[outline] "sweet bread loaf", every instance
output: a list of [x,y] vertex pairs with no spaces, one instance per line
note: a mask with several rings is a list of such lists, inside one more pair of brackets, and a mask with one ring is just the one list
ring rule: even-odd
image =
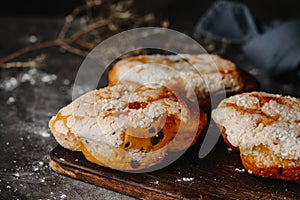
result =
[[80,97],[59,111],[57,115],[50,120],[49,126],[53,134],[60,145],[68,149],[75,151],[80,151],[85,155],[86,159],[94,163],[116,169],[123,170],[139,170],[147,168],[156,164],[162,161],[168,151],[179,151],[187,148],[194,143],[199,134],[206,125],[207,121],[206,116],[203,112],[196,113],[189,104],[182,100],[166,87],[162,87],[156,84],[146,86],[132,83],[110,86],[92,91]]
[[195,55],[189,54],[183,54],[179,55],[143,55],[125,58],[117,62],[109,73],[109,81],[110,85],[114,85],[124,81],[128,81],[137,82],[143,84],[154,83],[158,83],[162,85],[166,85],[174,90],[183,91],[188,99],[192,101],[198,100],[202,109],[209,111],[210,105],[210,94],[216,94],[224,89],[227,94],[234,94],[253,90],[257,88],[257,83],[251,75],[238,69],[236,65],[230,61],[222,58],[216,55],[204,54],[199,54]]
[[240,157],[245,168],[250,173],[260,176],[287,180],[300,181],[300,99],[294,97],[271,94],[263,92],[253,92],[251,93],[246,93],[233,96],[222,101],[216,109],[212,111],[212,117],[221,130],[225,143],[234,149],[240,151]]

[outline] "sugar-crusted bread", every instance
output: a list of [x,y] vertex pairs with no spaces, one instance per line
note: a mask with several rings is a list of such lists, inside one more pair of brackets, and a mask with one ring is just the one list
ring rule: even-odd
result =
[[230,61],[222,58],[216,55],[204,54],[183,54],[179,55],[143,55],[125,58],[117,62],[109,73],[109,81],[110,85],[114,85],[124,81],[128,81],[137,82],[142,84],[157,83],[168,86],[174,90],[185,92],[187,98],[193,101],[198,100],[201,107],[209,111],[208,107],[210,107],[210,94],[214,94],[223,90],[228,94],[234,94],[253,90],[257,88],[257,83],[251,75],[238,69],[236,65]]
[[248,172],[259,176],[296,181],[300,182],[300,99],[294,97],[271,94],[263,92],[253,92],[233,96],[222,101],[216,109],[212,113],[212,117],[220,128],[225,142],[235,150],[239,150],[242,162],[245,168]]
[[203,112],[196,113],[189,104],[183,101],[168,89],[154,84],[146,86],[131,83],[105,87],[98,90],[92,91],[80,97],[59,111],[57,115],[50,120],[49,126],[53,134],[60,145],[74,151],[81,151],[88,160],[97,164],[120,170],[138,170],[147,168],[162,161],[168,151],[179,151],[187,148],[194,143],[199,134],[206,125],[207,121],[206,116]]

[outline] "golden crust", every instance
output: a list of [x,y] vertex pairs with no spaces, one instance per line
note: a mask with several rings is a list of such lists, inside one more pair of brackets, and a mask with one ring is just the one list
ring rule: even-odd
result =
[[219,105],[212,113],[212,117],[220,129],[225,143],[234,150],[240,151],[240,155],[243,165],[248,172],[258,176],[274,178],[278,179],[291,180],[299,182],[300,176],[300,151],[299,146],[300,126],[299,122],[300,114],[300,99],[287,96],[275,95],[262,92],[253,92],[251,93],[246,93],[234,96],[223,100]]
[[116,75],[117,73],[118,67],[115,67],[115,66],[109,71],[108,75],[109,85],[117,85],[119,81],[118,80],[118,76]]
[[142,84],[146,84],[150,82],[156,82],[165,85],[173,90],[181,91],[181,93],[185,93],[187,98],[194,101],[196,97],[201,108],[207,112],[210,112],[211,102],[211,95],[216,95],[223,91],[228,95],[240,93],[254,90],[258,88],[257,82],[253,76],[246,72],[241,70],[232,62],[215,55],[210,55],[202,54],[196,55],[185,54],[177,56],[169,55],[143,55],[125,58],[117,62],[113,67],[109,73],[109,84],[114,85],[124,81],[128,81],[137,82]]
[[182,121],[180,127],[181,129],[177,131],[177,133],[170,143],[168,149],[168,151],[173,152],[181,151],[186,149],[195,144],[199,137],[202,132],[207,125],[207,117],[205,113],[198,108],[194,108],[194,104],[189,105],[188,103],[189,118],[186,122]]
[[[186,103],[174,95],[171,91],[164,87],[149,87],[128,84],[122,85],[111,86],[87,93],[59,111],[57,115],[50,120],[49,126],[53,134],[61,146],[76,151],[81,151],[89,161],[93,162],[100,165],[122,170],[138,170],[147,168],[162,161],[165,156],[167,151],[181,151],[193,144],[207,123],[206,116],[203,112],[198,113],[200,116],[200,122],[196,112]],[[190,123],[199,125],[190,126]]]
[[[253,150],[255,153],[245,155],[243,152],[240,152],[240,156],[243,165],[246,170],[251,174],[262,177],[267,177],[271,178],[295,181],[300,183],[300,160],[294,161],[289,160],[285,159],[276,158],[272,160],[273,166],[266,166],[262,163],[258,161],[257,155],[263,156],[265,160],[266,158],[271,159],[270,157],[273,153],[267,148],[261,145],[258,146],[255,146]],[[219,126],[224,141],[228,147],[235,151],[239,152],[239,147],[234,146],[228,141],[226,132],[224,127]]]
[[87,160],[96,164],[107,167],[119,170],[142,170],[150,167],[160,163],[164,158],[166,154],[167,150],[167,146],[164,147],[158,150],[154,151],[147,152],[141,159],[135,160],[132,154],[136,153],[138,154],[139,153],[119,148],[113,149],[113,152],[112,152],[109,157],[102,153],[93,150],[90,145],[84,144],[80,149],[80,150],[84,155]]
[[[299,182],[300,180],[300,160],[292,160],[282,159],[278,157],[273,158],[273,157],[269,155],[275,154],[272,152],[267,148],[262,145],[258,146],[255,146],[253,150],[254,153],[252,154],[245,155],[241,152],[240,156],[242,161],[243,165],[248,172],[257,176],[266,177],[277,179],[281,179],[294,181]],[[258,162],[259,159],[258,156],[263,156],[265,160],[266,159],[272,159],[272,165],[270,166],[265,166],[263,162]]]

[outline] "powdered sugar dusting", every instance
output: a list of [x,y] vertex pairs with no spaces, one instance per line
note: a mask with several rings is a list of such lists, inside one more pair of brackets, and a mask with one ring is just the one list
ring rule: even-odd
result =
[[[294,160],[300,159],[300,99],[288,96],[274,95],[261,92],[253,92],[234,96],[224,100],[220,103],[219,107],[212,112],[212,116],[215,121],[226,129],[227,140],[234,146],[239,147],[241,151],[244,155],[253,154],[253,148],[257,146],[262,145],[273,152],[275,157],[280,157],[281,159]],[[261,162],[268,166],[274,158],[267,159],[257,155]]]
[[245,171],[245,169],[241,169],[237,168],[234,170],[237,172],[244,173]]
[[4,79],[0,84],[0,88],[6,90],[6,91],[10,91],[16,88],[19,84],[18,80],[14,77],[10,77],[12,78]]
[[41,83],[52,84],[57,78],[58,77],[54,74],[49,74],[36,69],[37,68],[32,68],[27,71],[19,74],[17,77],[13,77],[7,78],[1,81],[0,84],[0,89],[3,89],[7,91],[11,91],[18,87],[19,85],[24,83],[28,83],[31,85],[36,85],[37,83]]
[[243,84],[237,75],[238,71],[235,65],[231,62],[214,55],[204,55],[206,54],[194,55],[182,54],[180,55],[170,55],[166,56],[162,55],[145,55],[126,58],[120,61],[114,66],[113,70],[116,82],[131,81],[143,84],[155,83],[171,86],[175,84],[182,83],[183,90],[185,89],[187,97],[191,100],[195,100],[195,90],[198,98],[206,98],[209,93],[218,91],[224,88],[228,91],[239,91],[243,86]]
[[10,97],[8,98],[6,103],[9,105],[15,103],[15,101],[16,101],[14,97]]
[[[46,138],[50,137],[50,132],[48,128],[43,124],[39,123],[27,122],[20,122],[16,124],[17,131],[18,130],[20,130],[40,136],[44,138]],[[23,140],[23,139],[24,138],[20,139]]]
[[176,182],[190,182],[194,181],[195,178],[191,177],[184,177],[176,179]]
[[[73,142],[80,137],[82,141],[91,152],[95,152],[107,155],[114,154],[113,149],[119,148],[123,141],[121,136],[127,129],[136,128],[142,128],[146,130],[159,118],[165,115],[172,115],[176,116],[183,121],[187,121],[187,115],[188,111],[183,111],[188,108],[184,106],[175,99],[167,97],[164,88],[158,87],[154,85],[150,86],[142,86],[135,84],[121,85],[111,86],[92,91],[80,97],[67,106],[60,110],[57,116],[52,118],[49,124],[51,130],[59,143],[67,148],[71,148],[67,141],[71,140],[69,133],[75,134]],[[126,155],[135,160],[139,161],[143,159],[144,153],[139,150],[134,150],[130,151],[126,151]],[[152,152],[160,156],[161,151]],[[78,149],[75,143],[71,149]],[[151,153],[147,152],[148,157]]]

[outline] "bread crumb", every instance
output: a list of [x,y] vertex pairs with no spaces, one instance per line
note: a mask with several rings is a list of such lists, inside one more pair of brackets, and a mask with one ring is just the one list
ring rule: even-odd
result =
[[15,103],[15,101],[16,101],[14,97],[9,97],[6,103],[9,105]]
[[184,177],[182,178],[176,179],[176,182],[189,182],[194,181],[195,178],[189,177]]
[[241,173],[244,173],[245,171],[245,169],[241,169],[237,168],[234,170]]

